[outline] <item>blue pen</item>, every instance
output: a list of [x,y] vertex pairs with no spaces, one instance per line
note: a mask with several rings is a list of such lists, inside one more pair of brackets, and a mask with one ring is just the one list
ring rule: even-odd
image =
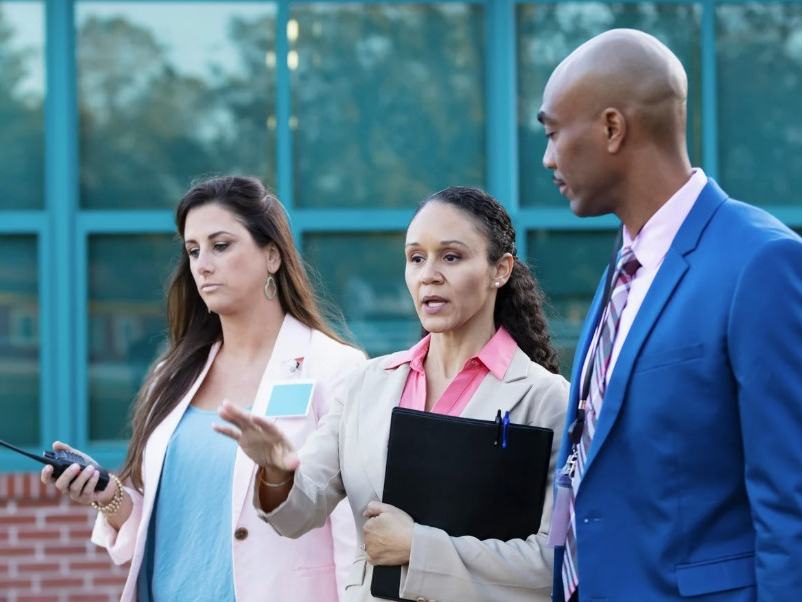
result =
[[504,415],[503,421],[502,438],[502,448],[507,448],[507,441],[509,422],[510,422],[509,417],[509,411],[506,411]]

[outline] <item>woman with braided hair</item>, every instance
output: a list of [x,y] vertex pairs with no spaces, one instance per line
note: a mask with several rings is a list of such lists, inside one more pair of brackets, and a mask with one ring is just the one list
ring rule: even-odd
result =
[[[514,230],[507,212],[494,198],[475,188],[451,187],[421,201],[408,227],[405,246],[406,282],[426,336],[411,349],[375,359],[355,369],[318,428],[298,452],[278,427],[226,403],[219,414],[230,423],[214,429],[237,440],[242,450],[259,466],[253,499],[259,515],[283,535],[297,537],[319,525],[346,494],[357,522],[360,547],[347,583],[348,601],[374,601],[370,591],[373,565],[402,565],[399,597],[447,602],[548,601],[551,593],[553,553],[546,545],[552,506],[550,478],[539,531],[524,539],[505,541],[450,536],[440,529],[418,524],[401,509],[381,502],[392,408],[399,407],[486,420],[494,418],[497,410],[509,411],[511,422],[562,430],[569,384],[559,374],[542,307],[543,295],[526,265],[516,255]],[[560,440],[555,436],[549,473],[553,476]]]

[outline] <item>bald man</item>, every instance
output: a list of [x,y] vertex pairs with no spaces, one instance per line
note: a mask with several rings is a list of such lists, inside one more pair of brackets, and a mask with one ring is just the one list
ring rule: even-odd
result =
[[556,547],[554,601],[656,602],[685,599],[736,602],[802,601],[802,239],[766,212],[728,197],[700,168],[692,168],[685,148],[687,77],[677,57],[654,37],[634,30],[613,30],[587,41],[560,64],[548,80],[539,117],[548,140],[543,162],[578,217],[614,214],[622,221],[623,244],[601,281],[577,347],[566,431],[563,439],[551,541]]

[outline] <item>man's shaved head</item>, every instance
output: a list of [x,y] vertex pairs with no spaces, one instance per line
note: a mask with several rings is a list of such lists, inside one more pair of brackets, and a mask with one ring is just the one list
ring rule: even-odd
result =
[[608,107],[617,108],[631,119],[635,119],[653,135],[672,137],[678,133],[684,141],[687,95],[687,77],[679,59],[663,44],[651,35],[632,29],[614,29],[599,35],[580,46],[559,65],[552,75],[546,89],[556,88],[562,93],[569,92],[574,95],[584,109],[596,112]]
[[691,172],[686,143],[687,77],[679,60],[665,45],[651,35],[631,29],[615,29],[594,37],[571,53],[553,72],[545,89],[539,119],[544,125],[548,141],[542,164],[552,172],[554,181],[577,215],[588,216],[615,213],[626,223],[631,232],[637,232],[648,217],[686,181]]

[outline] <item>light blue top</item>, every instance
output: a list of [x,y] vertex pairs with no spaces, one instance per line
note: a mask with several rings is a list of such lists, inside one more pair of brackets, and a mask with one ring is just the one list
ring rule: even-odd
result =
[[179,600],[222,602],[235,601],[233,573],[231,517],[231,502],[233,470],[237,446],[235,441],[213,432],[211,424],[222,422],[216,412],[197,409],[190,405],[178,425],[169,443],[163,468],[153,516],[150,521],[147,550],[138,579],[138,602],[169,602]]

